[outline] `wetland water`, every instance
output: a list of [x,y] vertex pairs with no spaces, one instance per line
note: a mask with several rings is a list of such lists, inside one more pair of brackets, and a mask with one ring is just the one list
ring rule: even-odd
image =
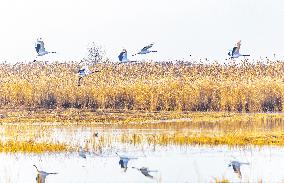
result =
[[[36,124],[30,125],[16,125],[10,124],[0,129],[2,140],[17,139],[17,141],[33,139],[37,141],[53,143],[64,143],[73,148],[70,152],[46,153],[41,154],[25,153],[0,153],[0,182],[9,183],[17,183],[36,182],[36,169],[31,165],[36,164],[39,169],[49,172],[58,172],[58,175],[49,175],[46,180],[46,183],[91,183],[95,182],[106,183],[114,182],[119,183],[134,183],[161,182],[170,183],[174,182],[178,183],[195,182],[215,182],[215,178],[219,180],[223,178],[227,179],[231,182],[256,182],[261,180],[265,182],[280,182],[284,180],[283,170],[284,166],[284,148],[272,146],[254,147],[203,146],[194,145],[156,144],[154,145],[144,141],[135,142],[135,140],[122,140],[135,134],[149,135],[163,133],[172,133],[172,130],[158,129],[153,130],[145,129],[121,129],[85,126],[64,126],[45,123],[45,125]],[[128,169],[125,173],[119,166],[119,158],[115,153],[117,152],[123,155],[138,157],[138,160],[129,160]],[[227,165],[234,160],[242,161],[250,164],[241,166],[242,179]],[[153,172],[154,180],[146,177],[136,170],[131,168],[132,166],[139,167],[148,167],[153,170],[158,170],[158,172]],[[92,152],[85,159],[81,158],[74,148],[84,146]],[[98,137],[93,135],[98,131]]]
[[[46,180],[47,183],[58,182],[65,183],[119,182],[123,183],[128,182],[134,183],[157,182],[179,182],[183,183],[188,182],[214,182],[214,178],[218,178],[219,180],[223,177],[233,182],[245,181],[256,182],[260,180],[267,182],[278,182],[283,181],[283,174],[284,154],[282,148],[264,147],[260,148],[245,148],[247,149],[238,148],[230,149],[225,146],[211,147],[201,146],[173,147],[159,147],[154,151],[145,150],[140,152],[128,145],[127,152],[128,155],[137,156],[139,159],[129,161],[128,170],[125,172],[120,168],[118,163],[119,159],[115,154],[110,152],[102,156],[96,156],[90,155],[85,159],[78,156],[78,153],[55,153],[35,155],[36,154],[24,154],[20,153],[10,154],[0,153],[0,182],[16,182],[21,183],[32,182],[36,182],[36,169],[31,165],[36,164],[40,169],[51,172],[58,172],[58,175],[49,175]],[[233,171],[232,167],[228,167],[228,162],[235,159],[251,164],[241,166],[242,180]],[[145,166],[160,172],[151,174],[156,178],[152,179],[146,177],[136,170],[131,168],[132,166],[141,167]],[[121,145],[120,153],[126,153],[125,145]]]

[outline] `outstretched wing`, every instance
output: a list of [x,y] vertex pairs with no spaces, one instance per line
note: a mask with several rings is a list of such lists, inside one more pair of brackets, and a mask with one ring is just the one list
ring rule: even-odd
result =
[[124,62],[128,61],[127,60],[127,53],[128,52],[125,51],[121,52],[119,56],[118,55],[119,61]]
[[45,52],[44,42],[40,40],[39,39],[36,43],[36,48],[35,46],[37,53],[40,53],[38,54]]
[[127,168],[129,159],[124,158],[123,160],[122,158],[123,163],[125,168]]
[[43,41],[39,41],[39,42],[41,45],[40,50],[41,52],[45,52],[44,42]]
[[241,44],[241,39],[238,43],[237,41],[236,48],[235,52],[236,52],[238,55],[240,50]]
[[234,166],[233,164],[233,169],[236,174],[237,174],[240,179],[242,176],[240,168],[240,166]]
[[119,166],[120,164],[121,168],[125,168],[124,163],[122,159],[119,160]]
[[240,166],[238,165],[233,164],[233,166],[232,166],[235,173],[241,172],[240,171]]
[[143,50],[140,51],[146,51],[151,48],[154,44],[152,43],[149,45],[148,45],[141,49]]
[[241,45],[241,40],[237,42],[237,46],[239,50]]
[[35,48],[37,53],[39,53],[41,45],[37,43]]
[[149,173],[148,169],[141,169],[141,173],[146,176],[152,178],[153,178],[153,176],[149,174]]
[[238,48],[236,47],[234,47],[232,51],[232,56],[238,53]]
[[121,61],[123,60],[123,56],[124,52],[121,52],[118,57],[120,62]]

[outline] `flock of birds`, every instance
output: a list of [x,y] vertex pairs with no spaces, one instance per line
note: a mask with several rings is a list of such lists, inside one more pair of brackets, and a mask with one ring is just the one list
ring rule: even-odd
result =
[[[36,165],[32,165],[36,168],[37,174],[36,179],[37,183],[45,183],[46,179],[48,175],[55,175],[59,173],[55,172],[46,172],[38,169]],[[119,158],[119,164],[122,169],[126,172],[128,168],[128,162],[131,160],[138,159],[138,157],[132,157],[124,155],[120,155],[117,153],[116,153]],[[155,177],[149,173],[153,172],[159,172],[156,170],[150,170],[149,168],[145,167],[138,168],[136,167],[132,167],[132,168],[137,170],[143,174],[145,176],[152,179]],[[79,156],[82,158],[86,159],[88,151],[87,153],[80,145],[79,152]],[[96,155],[98,155],[97,153]]]
[[[119,153],[115,153],[119,156],[120,160],[119,158],[119,164],[122,169],[124,169],[124,172],[126,172],[128,168],[128,162],[131,160],[138,159],[137,157],[133,157],[122,155],[117,154]],[[159,172],[156,170],[150,170],[149,168],[145,167],[138,168],[136,167],[132,167],[132,168],[137,170],[141,172],[144,176],[151,178],[155,178],[149,173],[154,172]]]
[[[37,40],[35,48],[37,53],[37,57],[43,56],[47,54],[53,53],[57,53],[56,52],[52,52],[46,51],[42,38],[37,39]],[[123,155],[118,155],[120,154],[116,153],[119,157],[119,164],[122,169],[126,172],[128,168],[128,163],[129,161],[135,159],[139,159],[136,157],[131,157]],[[239,41],[233,49],[229,51],[228,55],[232,58],[237,58],[242,56],[244,57],[249,56],[251,55],[246,54],[242,54],[240,53],[241,41]],[[89,66],[83,66],[78,72],[79,79],[78,80],[78,87],[79,85],[80,87],[82,78],[96,72],[101,72],[98,70],[94,71],[90,71],[88,67]],[[37,183],[45,183],[45,180],[47,176],[53,174],[58,174],[56,173],[50,173],[43,171],[38,170],[38,168],[34,165],[32,165],[36,168],[37,172],[37,176],[36,179]],[[240,165],[249,164],[237,161],[231,161],[228,167],[232,167],[234,172],[241,178],[242,176],[240,167],[242,166]],[[154,43],[152,43],[144,47],[137,53],[132,55],[133,56],[137,55],[149,54],[147,53],[158,52],[155,50],[149,50],[153,47]],[[159,172],[156,170],[150,170],[149,168],[145,167],[138,168],[136,167],[131,167],[141,172],[144,176],[151,178],[154,176],[149,173],[153,172]],[[136,62],[134,61],[130,61],[127,57],[127,50],[123,49],[121,53],[119,54],[118,58],[120,63],[127,63]],[[86,153],[88,153],[81,148],[83,147],[80,147],[79,152],[79,156],[85,159],[86,159]]]
[[[234,58],[244,57],[251,56],[248,54],[241,54],[240,51],[241,44],[241,40],[237,42],[236,46],[234,46],[232,50],[229,50],[228,54],[232,60]],[[133,56],[137,55],[137,54],[141,55],[143,54],[147,54],[152,52],[156,52],[158,51],[151,50],[149,49],[153,47],[154,43],[152,43],[144,47],[137,53],[132,55]],[[120,53],[118,57],[120,62],[121,63],[125,63],[134,62],[136,61],[130,61],[127,57],[127,50],[125,49],[123,49],[121,53]]]
[[[57,53],[53,51],[51,52],[46,50],[45,48],[44,41],[40,37],[39,40],[38,38],[35,45],[35,49],[37,53],[37,57],[36,58],[42,56],[52,53]],[[240,51],[241,44],[241,40],[237,42],[237,43],[233,48],[232,50],[229,50],[228,54],[230,57],[231,58],[237,58],[243,56],[243,57],[250,56],[249,54],[241,54]],[[154,43],[152,43],[144,47],[138,52],[132,55],[132,56],[139,55],[150,54],[148,53],[159,52],[155,50],[150,50],[154,45]],[[124,48],[120,54],[119,54],[118,58],[121,64],[122,63],[132,62],[134,61],[130,61],[127,57],[127,50],[125,49]],[[34,62],[37,60],[35,58]]]
[[[232,167],[233,171],[235,172],[240,179],[242,179],[241,166],[244,165],[249,165],[249,163],[247,162],[242,162],[238,161],[234,160],[236,161],[231,161],[228,166],[228,167]],[[126,172],[128,168],[128,162],[131,160],[139,159],[136,157],[132,157],[124,155],[120,155],[117,153],[116,153],[119,158],[119,162],[118,162],[121,168]],[[38,169],[36,165],[32,165],[36,168],[37,174],[36,179],[37,183],[45,183],[47,175],[55,175],[59,173],[55,172],[46,172]],[[158,172],[158,170],[152,170],[147,167],[143,167],[139,168],[135,167],[132,167],[132,168],[137,170],[143,174],[144,176],[149,178],[152,179],[155,177],[149,173],[153,172]],[[86,159],[87,157],[87,152],[82,149],[82,147],[80,147],[79,152],[79,156],[82,158]]]
[[[57,53],[53,51],[51,52],[46,50],[45,47],[44,42],[41,37],[39,40],[38,38],[35,45],[35,49],[37,53],[36,59],[33,61],[35,62],[37,58],[48,54],[55,53]],[[231,59],[237,58],[242,56],[244,57],[249,56],[251,55],[246,54],[242,54],[240,53],[241,41],[238,41],[236,45],[234,46],[232,50],[229,51],[228,55],[229,55]],[[85,65],[80,68],[78,72],[79,79],[78,80],[78,86],[82,85],[81,84],[81,80],[85,77],[96,72],[101,72],[98,70],[94,71],[94,72],[89,70],[88,66]],[[141,55],[158,52],[159,51],[154,50],[150,50],[154,45],[154,43],[152,43],[144,47],[138,52],[132,55],[133,56],[137,55]],[[125,49],[123,49],[119,55],[118,57],[119,61],[119,64],[136,62],[137,61],[132,61],[128,59],[127,54],[127,50]]]
[[[138,159],[138,157],[136,157],[118,154],[116,151],[116,155],[120,158],[119,159],[118,163],[121,169],[125,172],[127,171],[129,161]],[[228,165],[228,167],[232,167],[233,170],[237,175],[240,179],[242,179],[241,166],[244,165],[249,165],[249,163],[247,162],[242,162],[235,160],[233,161],[231,161]],[[59,173],[55,172],[46,172],[38,169],[36,165],[32,165],[36,168],[37,174],[36,179],[37,183],[45,183],[46,179],[48,175],[55,175]],[[133,166],[132,169],[136,169],[138,171],[146,177],[151,178],[149,179],[154,179],[154,176],[150,173],[155,172],[160,172],[157,170],[152,170],[147,167],[142,166],[144,167],[138,168]],[[89,152],[85,151],[80,145],[78,154],[80,158],[86,159]],[[100,156],[100,155],[95,153],[96,156]]]

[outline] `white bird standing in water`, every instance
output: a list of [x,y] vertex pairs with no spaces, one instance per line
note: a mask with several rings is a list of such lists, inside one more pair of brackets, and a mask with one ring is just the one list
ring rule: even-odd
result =
[[131,56],[134,56],[138,54],[141,54],[139,55],[143,54],[147,54],[153,52],[158,52],[156,51],[148,50],[153,47],[154,43],[152,43],[148,45],[141,49],[141,51]]
[[37,176],[36,179],[37,183],[45,183],[46,178],[48,175],[55,174],[59,174],[57,173],[50,173],[43,171],[37,170],[39,169],[35,166],[37,165],[32,165],[36,168],[37,172]]
[[228,166],[231,167],[232,166],[234,173],[236,173],[241,180],[242,176],[240,168],[241,165],[249,165],[249,163],[247,163],[236,161],[231,161]]
[[150,170],[146,167],[139,168],[133,167],[131,167],[138,170],[139,171],[145,176],[153,179],[154,177],[148,173],[152,172],[159,172],[156,170]]
[[251,56],[247,54],[246,55],[244,54],[240,54],[241,39],[239,42],[238,42],[237,42],[236,46],[232,49],[234,50],[229,50],[231,51],[227,54],[231,57],[229,58],[237,58],[241,56],[245,56],[243,57],[247,56]]
[[[37,39],[35,46],[35,49],[37,53],[38,54],[36,58],[39,56],[43,56],[50,53],[57,53],[55,52],[49,52],[45,50],[44,42],[43,42],[42,38],[38,38],[40,39]],[[36,61],[36,60],[37,59],[33,60]]]

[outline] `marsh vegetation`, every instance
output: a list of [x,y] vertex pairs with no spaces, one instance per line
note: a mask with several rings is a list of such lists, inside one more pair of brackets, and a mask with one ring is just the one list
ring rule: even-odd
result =
[[193,64],[186,62],[179,62],[174,64],[170,62],[152,63],[120,64],[120,65],[109,63],[97,64],[95,67],[101,71],[85,78],[81,87],[77,86],[78,77],[76,74],[79,68],[77,62],[44,64],[40,62],[27,64],[19,63],[14,65],[8,64],[1,64],[0,71],[1,76],[0,81],[0,106],[10,108],[23,108],[27,109],[44,108],[86,108],[94,110],[102,109],[119,110],[160,111],[208,111],[251,112],[265,112],[269,111],[276,112],[282,111],[284,103],[283,102],[284,91],[283,76],[284,66],[282,62],[272,61],[265,64],[261,63],[251,64],[246,60],[240,65],[234,64],[226,65],[212,64],[208,65],[198,64]]
[[[192,64],[181,62],[175,63],[141,63],[118,65],[111,63],[98,63],[94,69],[101,70],[81,80],[81,86],[77,85],[78,76],[76,74],[79,68],[76,62],[47,64],[41,62],[30,64],[1,64],[0,71],[1,75],[0,82],[0,152],[4,158],[10,158],[12,162],[17,161],[17,156],[30,157],[38,163],[42,165],[42,159],[54,160],[53,164],[57,164],[61,173],[68,175],[67,167],[72,165],[68,162],[78,163],[77,155],[80,145],[87,152],[100,156],[92,157],[96,164],[92,162],[84,163],[89,171],[75,170],[85,172],[87,178],[83,180],[79,176],[77,181],[89,181],[95,178],[87,173],[99,168],[103,176],[108,173],[100,168],[107,166],[109,171],[116,152],[129,152],[141,154],[146,160],[148,155],[155,163],[149,165],[156,166],[166,172],[157,182],[169,182],[194,180],[198,181],[227,182],[240,180],[233,174],[227,173],[228,169],[222,168],[233,158],[242,158],[246,160],[251,152],[250,160],[257,164],[260,160],[253,160],[254,156],[263,157],[266,162],[270,158],[266,150],[275,151],[273,156],[278,157],[284,143],[284,114],[282,113],[284,92],[283,74],[284,66],[282,62],[274,62],[251,64],[245,61],[242,65],[222,65],[216,64],[206,65]],[[281,175],[274,171],[276,179],[271,179],[258,168],[252,166],[245,167],[244,180],[248,182],[262,180],[282,180]],[[162,158],[163,153],[168,155],[174,150],[179,153],[173,155],[181,166],[187,167],[185,163],[190,164],[191,179],[182,172],[175,172],[170,178],[169,173],[171,161],[168,157]],[[215,168],[199,169],[206,166],[202,158],[212,161],[211,156],[218,159],[219,172],[214,171]],[[129,180],[115,169],[115,180],[123,182]],[[4,175],[3,182],[20,181],[9,173]],[[50,182],[57,181],[70,183],[71,178],[65,180],[59,175],[50,178]],[[131,171],[132,180],[136,182],[143,182],[152,181],[134,177],[135,173]],[[157,165],[159,161],[169,162],[162,166]],[[105,164],[99,164],[98,159],[105,161]],[[5,168],[10,169],[10,165],[4,164]],[[63,163],[55,163],[59,158]],[[235,149],[242,154],[235,154]],[[190,156],[194,161],[188,162]],[[248,171],[256,173],[248,175]],[[21,163],[27,162],[21,158]],[[275,168],[274,162],[270,167]],[[258,148],[265,154],[258,152]]]

